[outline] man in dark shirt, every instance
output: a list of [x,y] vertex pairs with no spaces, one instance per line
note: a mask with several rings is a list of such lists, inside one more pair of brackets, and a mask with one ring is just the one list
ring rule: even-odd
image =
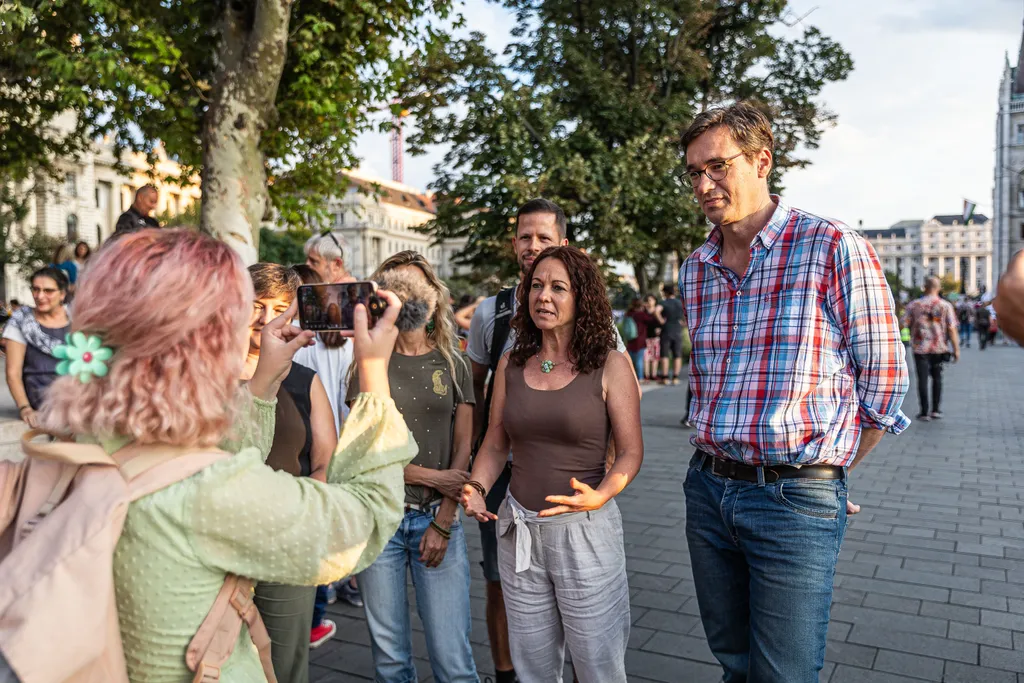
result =
[[152,185],[147,184],[137,190],[135,196],[133,204],[118,218],[115,228],[115,234],[131,232],[148,227],[160,227],[159,222],[150,215],[155,209],[158,203],[159,195],[157,189]]
[[[661,358],[661,371],[663,383],[679,384],[682,367],[683,333],[682,321],[683,317],[683,307],[681,302],[677,297],[677,292],[675,284],[665,284],[663,288],[664,300],[661,305],[662,315],[664,319],[664,323],[662,327],[660,344]],[[669,358],[670,354],[672,358],[672,373],[669,375]]]

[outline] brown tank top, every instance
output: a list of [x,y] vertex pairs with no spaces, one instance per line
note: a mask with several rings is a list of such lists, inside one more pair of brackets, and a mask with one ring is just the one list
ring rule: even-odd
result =
[[510,490],[514,498],[524,507],[535,512],[554,506],[545,500],[546,495],[574,495],[570,482],[573,477],[593,487],[598,486],[605,476],[604,464],[610,433],[610,424],[602,388],[603,367],[590,373],[577,375],[569,384],[559,390],[545,391],[532,389],[525,383],[524,368],[508,364],[506,370],[506,399],[503,415],[504,426],[510,438],[513,457]]

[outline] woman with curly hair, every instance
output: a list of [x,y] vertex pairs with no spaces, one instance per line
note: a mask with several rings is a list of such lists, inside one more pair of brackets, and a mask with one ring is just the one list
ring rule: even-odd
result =
[[[564,246],[546,249],[536,259],[519,294],[518,310],[511,324],[517,335],[514,347],[500,362],[494,385],[489,426],[461,500],[466,512],[481,521],[498,520],[498,554],[513,662],[521,683],[561,682],[566,644],[579,679],[586,683],[626,683],[624,660],[630,625],[628,590],[620,513],[613,499],[638,473],[643,456],[638,390],[629,359],[615,351],[616,336],[604,281],[595,263],[577,248]],[[513,454],[510,489],[496,516],[486,510],[485,495],[503,468],[510,448]],[[614,463],[606,472],[605,453],[611,436],[617,448]]]

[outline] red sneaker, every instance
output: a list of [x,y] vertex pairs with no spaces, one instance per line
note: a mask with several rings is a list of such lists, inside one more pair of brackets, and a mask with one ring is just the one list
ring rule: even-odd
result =
[[315,649],[331,639],[337,631],[337,626],[331,619],[324,619],[319,625],[311,629],[310,636],[310,649]]

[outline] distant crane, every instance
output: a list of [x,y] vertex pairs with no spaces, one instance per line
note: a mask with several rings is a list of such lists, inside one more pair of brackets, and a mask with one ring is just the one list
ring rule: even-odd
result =
[[[392,180],[398,183],[404,183],[404,134],[402,122],[402,118],[409,116],[409,110],[403,109],[393,114],[392,123],[392,129],[390,134],[392,163]],[[393,100],[391,105],[401,104],[401,100]]]

